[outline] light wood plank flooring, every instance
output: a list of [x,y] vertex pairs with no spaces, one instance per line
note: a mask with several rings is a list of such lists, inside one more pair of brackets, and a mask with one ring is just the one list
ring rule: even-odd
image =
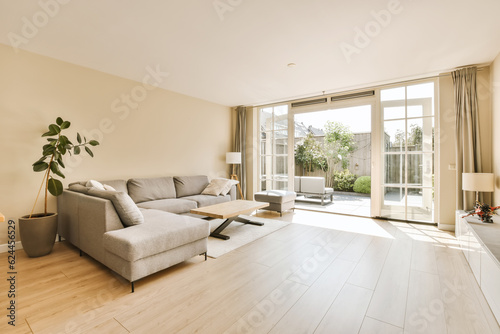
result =
[[[292,221],[285,228],[218,258],[206,261],[200,256],[136,282],[136,293],[130,293],[130,284],[88,256],[80,257],[77,249],[65,242],[57,243],[51,255],[31,260],[21,251],[17,251],[17,320],[15,329],[7,325],[6,310],[8,284],[4,278],[0,283],[2,311],[0,333],[288,333],[500,333],[500,329],[453,235],[430,226],[384,221],[297,210],[282,217],[272,212],[258,211],[257,216]],[[7,273],[7,253],[0,254],[2,266]]]

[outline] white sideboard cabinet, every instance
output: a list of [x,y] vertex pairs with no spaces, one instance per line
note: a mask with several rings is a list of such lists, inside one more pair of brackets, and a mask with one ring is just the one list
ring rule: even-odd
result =
[[460,246],[481,289],[498,323],[500,323],[500,216],[493,216],[494,223],[482,223],[477,216],[472,216],[461,218],[467,213],[463,211],[456,211],[456,226],[455,233]]

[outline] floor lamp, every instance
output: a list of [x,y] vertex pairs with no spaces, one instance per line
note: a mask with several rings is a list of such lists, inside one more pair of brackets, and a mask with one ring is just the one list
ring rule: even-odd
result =
[[235,172],[235,165],[237,164],[241,164],[241,152],[227,152],[226,155],[226,163],[228,164],[232,164],[232,173],[230,177],[232,179],[238,181],[237,187],[238,187],[240,195],[242,200],[244,200],[244,198],[238,178]]

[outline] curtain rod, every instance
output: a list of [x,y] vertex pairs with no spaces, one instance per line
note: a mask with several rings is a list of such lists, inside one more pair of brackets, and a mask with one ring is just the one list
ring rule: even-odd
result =
[[[449,70],[449,72],[444,72],[436,75],[425,77],[400,81],[395,82],[391,83],[380,84],[372,86],[361,88],[352,89],[343,91],[328,93],[324,93],[320,95],[316,95],[298,98],[293,99],[289,100],[279,101],[270,103],[255,105],[251,107],[260,107],[277,104],[290,103],[301,100],[306,99],[323,97],[336,94],[343,94],[363,90],[370,89],[374,89],[382,87],[418,81],[443,77],[450,76],[453,70]],[[490,65],[480,65],[482,66],[477,66],[477,70],[481,71]],[[454,70],[458,69],[475,66],[473,65],[469,66],[458,67]]]

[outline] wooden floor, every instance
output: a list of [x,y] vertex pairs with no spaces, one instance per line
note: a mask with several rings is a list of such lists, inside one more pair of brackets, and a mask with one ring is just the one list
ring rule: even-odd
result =
[[[0,333],[285,333],[500,333],[499,327],[487,304],[453,235],[429,226],[381,221],[297,210],[282,217],[262,210],[257,216],[288,220],[293,223],[274,233],[218,258],[204,262],[201,256],[136,282],[136,292],[132,294],[128,283],[89,257],[80,257],[77,249],[64,242],[57,243],[51,255],[36,259],[27,258],[22,251],[17,251],[17,320],[15,329],[7,325],[6,311],[8,286],[5,278],[0,282],[2,311]],[[3,268],[7,268],[7,254],[0,254]]]

